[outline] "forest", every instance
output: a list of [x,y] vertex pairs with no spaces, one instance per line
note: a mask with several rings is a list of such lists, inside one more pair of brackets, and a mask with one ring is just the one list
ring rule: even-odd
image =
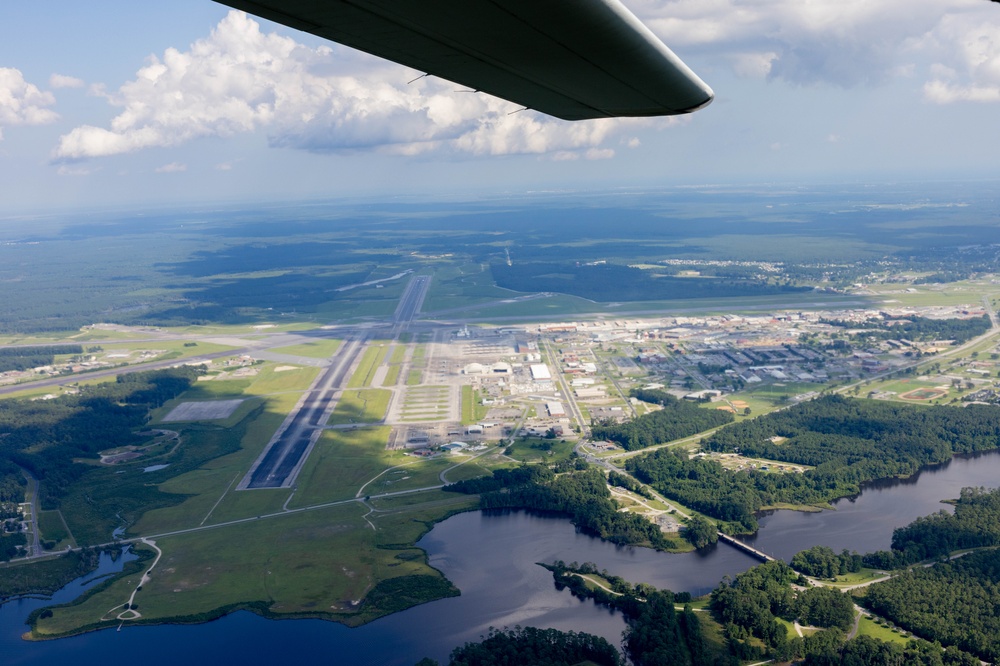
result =
[[622,264],[604,263],[544,263],[517,262],[512,265],[502,262],[491,263],[492,274],[497,286],[519,292],[557,292],[576,296],[599,302],[620,301],[643,301],[758,296],[809,291],[812,287],[797,287],[786,284],[779,284],[755,277],[747,279],[732,278],[704,279],[681,278],[657,275],[650,271]]
[[755,512],[778,503],[818,504],[859,493],[862,483],[876,479],[911,475],[925,465],[944,462],[957,453],[969,453],[996,448],[1000,442],[1000,419],[995,406],[915,406],[847,398],[831,395],[720,429],[701,445],[707,450],[812,466],[803,473],[780,474],[754,469],[737,472],[728,471],[715,461],[699,457],[689,458],[665,448],[628,461],[626,467],[639,479],[669,497],[723,522],[724,531],[753,532],[757,527]]
[[91,468],[72,461],[79,458],[96,458],[97,451],[144,441],[134,431],[145,424],[150,412],[188,389],[200,372],[190,366],[165,370],[118,375],[116,382],[80,386],[77,393],[43,401],[12,399],[0,401],[0,471],[5,475],[0,481],[0,490],[22,482],[18,466],[27,470],[40,481],[40,500],[44,510],[57,508],[70,485]]
[[892,317],[884,319],[874,319],[862,322],[822,319],[821,323],[848,329],[864,329],[863,333],[857,334],[873,340],[902,339],[918,342],[941,340],[952,340],[956,344],[961,344],[983,334],[990,329],[991,323],[987,314],[983,316],[963,319],[934,319],[916,316],[904,318],[900,317]]
[[992,549],[971,553],[950,561],[941,562],[929,567],[914,567],[886,581],[868,586],[863,602],[867,608],[891,620],[898,625],[923,637],[976,654],[982,659],[993,662],[1000,658],[1000,617],[995,610],[1000,607],[1000,551]]
[[[731,581],[725,581],[712,592],[710,607],[717,620],[722,623],[732,653],[742,659],[786,661],[799,658],[807,666],[899,666],[912,664],[922,666],[976,666],[979,662],[973,655],[953,647],[943,650],[936,644],[921,640],[911,640],[906,647],[862,635],[845,643],[845,632],[852,626],[855,612],[852,597],[833,588],[807,587],[795,593],[791,583],[804,584],[789,566],[780,561],[763,564],[738,575]],[[826,628],[803,638],[792,637],[778,618],[788,621],[798,619],[802,624]]]
[[[548,666],[573,666],[584,663],[592,663],[598,666],[622,666],[623,662],[616,648],[603,638],[584,633],[518,626],[513,629],[502,629],[490,628],[488,635],[478,642],[468,643],[452,651],[447,666],[533,666],[541,664]],[[416,666],[436,666],[438,662],[428,659],[419,661]]]
[[732,414],[726,411],[710,409],[702,409],[693,403],[679,399],[663,391],[642,389],[631,392],[633,396],[643,401],[661,405],[662,409],[648,413],[620,424],[613,419],[595,421],[591,426],[593,439],[603,439],[615,442],[630,451],[644,448],[688,436],[732,422],[734,418]]
[[636,514],[620,512],[608,489],[604,475],[596,468],[558,475],[544,466],[534,465],[512,470],[496,470],[492,476],[460,482],[446,486],[443,490],[471,494],[480,493],[480,507],[485,510],[498,509],[522,509],[566,514],[583,531],[619,545],[641,545],[661,549],[677,548],[678,543],[664,536],[658,526]]
[[832,579],[837,576],[860,571],[864,567],[863,557],[855,552],[849,552],[845,549],[839,554],[835,553],[832,549],[826,546],[817,545],[795,554],[790,562],[792,569],[811,577]]
[[23,346],[0,348],[0,372],[21,371],[52,364],[56,355],[75,354],[82,354],[84,350],[81,345],[51,345],[49,346]]
[[628,625],[623,637],[623,648],[634,666],[658,666],[664,664],[680,666],[727,666],[740,663],[731,656],[708,644],[702,629],[701,623],[696,613],[686,606],[680,610],[674,608],[678,604],[687,604],[691,596],[685,593],[676,595],[666,590],[659,590],[647,584],[631,585],[622,579],[603,572],[599,573],[610,583],[614,593],[588,586],[579,574],[597,574],[596,566],[588,564],[581,566],[557,562],[545,567],[552,571],[557,589],[569,588],[574,595],[582,599],[592,599],[597,603],[622,612]]

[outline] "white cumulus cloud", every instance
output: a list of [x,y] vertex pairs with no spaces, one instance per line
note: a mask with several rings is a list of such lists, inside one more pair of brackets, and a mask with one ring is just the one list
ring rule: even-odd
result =
[[4,127],[19,125],[38,125],[53,122],[59,117],[50,107],[55,104],[55,97],[49,92],[41,91],[38,87],[26,81],[20,70],[0,67],[0,140]]
[[50,77],[49,82],[49,86],[54,89],[67,88],[82,88],[86,83],[82,80],[75,77],[53,73]]
[[241,12],[233,11],[206,38],[197,41],[186,50],[169,49],[160,57],[152,56],[134,79],[104,97],[121,110],[107,128],[83,124],[61,137],[53,155],[57,161],[76,160],[126,153],[150,147],[172,146],[201,137],[225,137],[258,130],[266,131],[273,146],[324,152],[371,150],[402,154],[442,151],[477,154],[550,153],[596,149],[628,121],[563,122],[532,112],[516,113],[518,106],[483,94],[456,92],[456,84],[431,77],[417,79],[413,71],[339,47],[307,47],[288,37],[262,32],[258,23]]
[[930,42],[938,49],[939,62],[933,69],[933,78],[924,85],[924,97],[931,102],[943,104],[958,102],[1000,102],[1000,11],[996,22],[985,22],[975,13],[951,15],[943,21],[941,30]]
[[963,81],[952,85],[968,86],[968,98],[980,97],[984,79],[992,86],[997,53],[995,46],[1000,29],[1000,7],[982,0],[631,0],[630,7],[669,45],[684,56],[694,54],[725,63],[742,77],[781,79],[796,84],[830,83],[846,87],[864,84],[879,84],[894,77],[913,76],[917,62],[963,60]]
[[154,173],[178,173],[187,171],[187,165],[182,163],[172,162],[156,168]]

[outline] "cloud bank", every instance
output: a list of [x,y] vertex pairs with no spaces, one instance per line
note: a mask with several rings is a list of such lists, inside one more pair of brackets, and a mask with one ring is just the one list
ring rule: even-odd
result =
[[829,84],[845,87],[882,84],[898,77],[924,77],[924,97],[933,102],[1000,101],[1000,8],[984,0],[748,0],[630,0],[631,7],[666,43],[685,54],[697,54],[722,62],[740,76],[781,80],[798,85]]
[[431,77],[414,80],[412,71],[337,47],[310,48],[278,34],[262,32],[258,23],[243,13],[232,10],[207,37],[194,43],[187,51],[168,49],[161,58],[154,57],[115,93],[106,94],[109,103],[121,109],[108,128],[83,125],[62,136],[53,155],[58,162],[126,153],[146,148],[173,146],[199,137],[223,137],[263,129],[274,146],[321,152],[339,152],[371,149],[406,154],[445,150],[476,155],[580,151],[584,157],[624,123],[612,120],[578,124],[565,123],[530,112],[520,113],[515,105],[482,94],[455,92],[457,85]]
[[59,116],[48,107],[54,105],[55,99],[51,93],[42,91],[36,86],[25,81],[21,71],[11,68],[0,68],[0,140],[4,127],[18,125],[40,125],[55,121]]
[[[410,155],[433,152],[460,155],[539,154],[554,159],[605,159],[640,126],[667,127],[678,119],[562,122],[531,111],[520,113],[515,105],[483,94],[457,92],[454,84],[430,76],[413,80],[419,73],[335,45],[313,48],[278,34],[262,32],[257,21],[233,10],[211,32],[184,51],[172,48],[148,60],[133,79],[111,93],[100,91],[119,112],[107,128],[83,124],[61,137],[52,155],[58,163],[121,154],[148,148],[175,146],[194,139],[265,131],[272,146],[316,152],[374,151]],[[628,0],[629,7],[684,58],[732,70],[737,76],[782,81],[796,85],[873,86],[904,78],[931,103],[1000,102],[1000,10],[986,0]],[[4,97],[5,83],[0,77],[0,127],[11,118],[54,117],[51,95],[20,82],[22,92]],[[77,85],[77,80],[59,76],[51,86]]]

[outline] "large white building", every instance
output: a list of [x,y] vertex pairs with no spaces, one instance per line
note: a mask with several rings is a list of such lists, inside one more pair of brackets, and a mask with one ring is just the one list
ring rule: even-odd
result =
[[530,369],[532,379],[536,381],[552,380],[552,374],[546,364],[531,364]]

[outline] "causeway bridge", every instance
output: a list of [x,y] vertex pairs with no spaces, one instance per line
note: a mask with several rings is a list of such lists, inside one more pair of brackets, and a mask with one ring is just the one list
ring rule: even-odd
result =
[[751,546],[728,535],[718,531],[718,539],[764,562],[774,561],[777,559]]

